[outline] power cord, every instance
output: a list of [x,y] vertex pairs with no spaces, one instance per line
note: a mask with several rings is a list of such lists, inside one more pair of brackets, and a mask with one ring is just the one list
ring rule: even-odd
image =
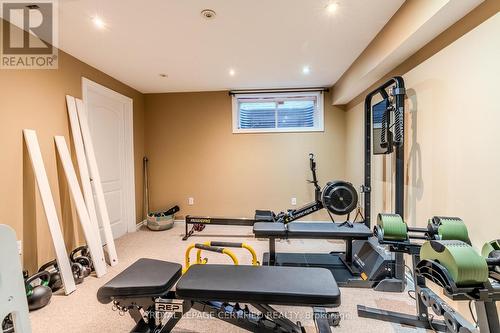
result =
[[468,304],[471,316],[474,322],[476,327],[478,327],[478,323],[476,318],[474,314],[474,312],[472,308],[472,304],[473,300],[469,300],[469,303]]
[[[416,291],[414,290],[408,290],[407,292],[408,296],[414,300],[416,300],[416,293],[415,295]],[[412,269],[407,265],[405,263],[405,269],[407,269],[410,274],[412,273]],[[413,297],[411,293],[414,293],[415,294]]]
[[438,332],[434,327],[432,323],[434,319],[434,315],[428,315],[428,319],[429,325],[432,331],[438,333]]

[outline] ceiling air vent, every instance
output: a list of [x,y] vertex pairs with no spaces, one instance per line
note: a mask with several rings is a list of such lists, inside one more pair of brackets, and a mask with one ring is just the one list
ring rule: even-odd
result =
[[216,15],[216,12],[214,10],[210,9],[205,9],[201,11],[201,14],[205,19],[210,20],[214,19]]

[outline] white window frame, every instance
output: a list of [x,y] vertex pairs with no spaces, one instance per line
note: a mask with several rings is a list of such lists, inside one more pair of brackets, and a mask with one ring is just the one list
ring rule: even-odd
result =
[[[324,99],[323,92],[319,91],[312,91],[310,92],[283,92],[271,93],[267,92],[263,93],[241,94],[235,93],[237,94],[232,95],[232,115],[233,133],[235,134],[250,133],[275,133],[298,132],[324,132]],[[315,127],[272,128],[266,128],[244,129],[239,128],[239,107],[238,98],[251,98],[278,97],[295,97],[297,96],[315,96],[317,101],[317,108],[314,121]]]

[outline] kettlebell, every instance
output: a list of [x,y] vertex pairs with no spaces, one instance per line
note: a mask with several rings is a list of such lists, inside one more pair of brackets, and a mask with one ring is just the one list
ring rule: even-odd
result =
[[2,323],[2,331],[0,332],[7,333],[14,333],[14,327],[11,315],[10,314],[6,317],[5,317]]
[[[29,277],[25,280],[25,284],[26,294],[28,302],[28,306],[30,311],[36,310],[45,307],[49,303],[52,296],[52,291],[49,286],[51,275],[48,271],[41,271]],[[41,281],[39,285],[32,284],[38,279]]]
[[92,270],[92,265],[90,259],[87,257],[81,256],[75,258],[75,262],[81,265],[82,273],[82,274],[85,279],[87,277],[91,274]]
[[85,270],[84,266],[77,262],[73,262],[72,264],[71,262],[71,267],[74,279],[76,284],[80,284],[84,281],[85,275]]
[[59,270],[56,259],[51,261],[45,264],[40,267],[39,272],[47,271],[50,275],[50,280],[48,285],[51,289],[54,292],[62,288],[64,286],[63,285]]
[[70,253],[69,257],[71,262],[77,262],[84,266],[86,269],[90,271],[87,275],[88,276],[94,269],[91,256],[89,251],[88,246],[81,246],[77,248],[76,248]]

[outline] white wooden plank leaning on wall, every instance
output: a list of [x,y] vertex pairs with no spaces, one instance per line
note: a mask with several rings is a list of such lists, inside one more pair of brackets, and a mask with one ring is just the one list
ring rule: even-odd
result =
[[56,136],[54,137],[59,155],[66,177],[72,197],[76,207],[77,214],[79,218],[93,262],[97,277],[100,277],[106,274],[106,264],[100,239],[96,225],[92,225],[82,193],[81,193],[77,177],[72,163],[70,154],[64,136]]
[[89,169],[90,176],[92,180],[92,184],[96,196],[99,215],[101,219],[103,226],[106,244],[110,265],[113,266],[117,264],[118,260],[113,236],[108,212],[106,204],[100,176],[95,155],[93,143],[91,137],[84,105],[82,100],[76,99],[77,110],[83,141]]
[[74,147],[77,159],[77,163],[84,197],[91,223],[94,229],[95,229],[100,240],[99,226],[98,221],[92,188],[91,181],[89,174],[88,166],[85,154],[84,146],[80,128],[76,106],[76,101],[74,97],[67,95],[66,97],[68,114],[70,123]]
[[34,130],[24,129],[23,131],[26,144],[32,165],[37,185],[44,208],[49,228],[52,238],[56,255],[57,262],[60,272],[66,296],[76,290],[75,283],[59,222],[54,202],[40,149],[36,133]]

